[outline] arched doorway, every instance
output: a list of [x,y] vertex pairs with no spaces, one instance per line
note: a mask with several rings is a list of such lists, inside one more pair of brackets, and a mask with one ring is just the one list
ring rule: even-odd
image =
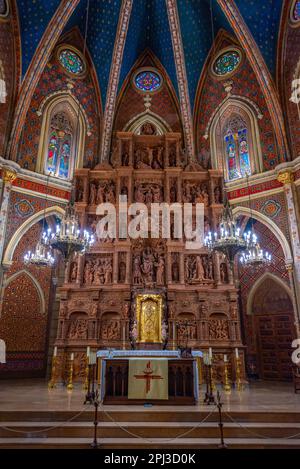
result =
[[258,374],[261,379],[284,381],[292,380],[291,344],[295,336],[294,330],[293,305],[289,294],[286,288],[272,276],[266,276],[264,280],[258,285],[252,297],[251,313],[253,318],[253,322],[258,361]]

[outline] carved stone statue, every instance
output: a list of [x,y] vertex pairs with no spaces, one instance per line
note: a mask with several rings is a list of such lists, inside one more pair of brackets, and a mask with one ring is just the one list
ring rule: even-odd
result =
[[165,281],[165,262],[162,256],[160,256],[158,261],[156,265],[157,268],[156,273],[156,284],[159,285],[164,285]]
[[96,187],[95,183],[92,182],[90,185],[90,192],[89,203],[90,205],[94,205],[96,202]]
[[227,340],[229,337],[228,324],[226,319],[210,319],[209,324],[209,338],[213,340]]
[[70,276],[71,282],[76,282],[77,276],[78,266],[77,262],[73,262],[71,268],[71,274]]
[[214,202],[217,204],[221,204],[222,202],[222,197],[221,190],[219,186],[216,186],[214,190]]
[[112,261],[111,259],[107,259],[105,262],[104,271],[105,271],[104,278],[104,284],[111,284],[112,282],[112,272],[113,270],[112,265]]
[[105,191],[105,187],[104,185],[100,183],[98,187],[97,194],[97,203],[100,204],[104,203]]
[[138,285],[143,284],[142,272],[141,271],[140,259],[139,255],[137,255],[134,257],[133,268],[133,283]]
[[84,319],[77,319],[72,322],[70,327],[68,337],[69,335],[69,339],[86,339],[87,337],[87,323],[88,321]]

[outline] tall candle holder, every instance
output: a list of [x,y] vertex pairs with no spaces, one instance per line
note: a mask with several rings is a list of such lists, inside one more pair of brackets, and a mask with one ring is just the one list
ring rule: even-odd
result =
[[213,393],[212,372],[212,361],[211,356],[205,353],[203,356],[203,360],[206,368],[206,391],[204,401],[207,405],[214,404],[215,404],[215,398]]
[[56,388],[56,382],[57,360],[57,356],[54,354],[52,358],[51,374],[51,378],[48,384],[48,388],[51,389]]
[[67,389],[68,391],[72,391],[73,389],[73,369],[74,355],[72,352],[71,356],[69,372],[68,376],[68,380]]
[[228,367],[228,363],[227,358],[228,357],[224,356],[224,382],[223,386],[225,393],[230,393],[231,391],[231,387],[229,379]]
[[83,390],[86,391],[88,390],[89,378],[89,357],[90,356],[86,355],[86,361],[85,374],[85,378],[84,383]]
[[243,389],[241,378],[241,361],[239,357],[237,355],[236,358],[236,386],[238,391],[242,391]]

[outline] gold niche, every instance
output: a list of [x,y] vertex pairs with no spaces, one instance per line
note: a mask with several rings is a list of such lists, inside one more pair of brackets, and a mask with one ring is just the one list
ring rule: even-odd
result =
[[161,343],[162,341],[161,327],[162,315],[162,299],[161,295],[151,294],[144,294],[142,295],[137,295],[136,300],[136,311],[137,323],[138,335],[137,342],[144,343]]

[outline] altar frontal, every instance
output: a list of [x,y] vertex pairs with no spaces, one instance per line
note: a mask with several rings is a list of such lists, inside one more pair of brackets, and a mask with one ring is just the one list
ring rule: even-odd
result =
[[137,358],[129,360],[128,383],[128,399],[151,399],[168,400],[168,359],[155,358],[143,359]]

